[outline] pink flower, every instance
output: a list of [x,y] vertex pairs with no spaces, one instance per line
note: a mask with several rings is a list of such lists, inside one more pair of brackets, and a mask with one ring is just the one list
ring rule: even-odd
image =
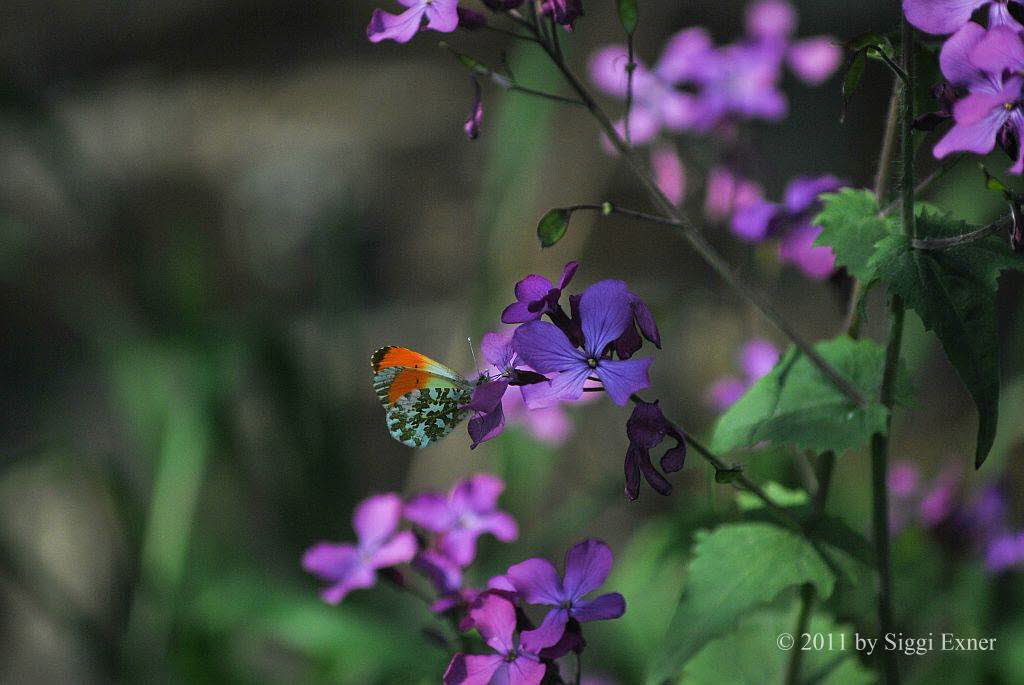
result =
[[367,37],[371,42],[376,43],[389,39],[401,43],[408,43],[420,29],[425,16],[427,20],[426,28],[445,33],[453,32],[459,26],[459,15],[457,9],[458,0],[398,0],[408,9],[396,16],[378,9],[373,11],[367,30]]

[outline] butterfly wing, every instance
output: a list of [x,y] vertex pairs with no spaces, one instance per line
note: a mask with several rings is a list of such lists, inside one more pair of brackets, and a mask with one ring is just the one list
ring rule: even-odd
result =
[[464,407],[472,397],[472,385],[459,374],[446,366],[406,348],[385,347],[376,351],[371,358],[374,391],[386,409],[386,421],[391,435],[404,444],[414,447],[423,447],[446,436],[470,413]]

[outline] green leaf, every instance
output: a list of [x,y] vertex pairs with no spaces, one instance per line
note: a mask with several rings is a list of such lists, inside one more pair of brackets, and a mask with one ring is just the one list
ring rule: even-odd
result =
[[537,230],[537,234],[543,248],[551,247],[559,242],[564,236],[567,231],[568,226],[571,215],[571,211],[564,208],[558,208],[550,210],[543,216],[538,225]]
[[[781,634],[794,634],[800,609],[798,603],[793,602],[787,607],[771,607],[744,617],[735,631],[710,643],[685,665],[680,682],[689,685],[716,685],[723,683],[738,685],[756,685],[785,682],[792,652],[779,648],[777,640]],[[822,635],[821,649],[808,649],[803,655],[799,681],[833,685],[866,685],[876,682],[877,675],[859,663],[854,646],[853,631],[850,626],[837,624],[832,617],[818,613],[811,616],[806,633],[812,636]],[[804,645],[804,638],[796,638],[794,649]]]
[[875,251],[875,245],[884,238],[899,231],[898,223],[893,219],[880,216],[880,208],[872,191],[843,188],[839,192],[820,196],[824,206],[821,212],[813,221],[823,229],[813,245],[830,247],[836,255],[836,264],[845,267],[850,274],[864,282],[869,282],[873,279],[867,264]]
[[843,104],[840,121],[845,120],[846,113],[850,100],[859,87],[866,67],[866,59],[867,48],[863,48],[856,51],[848,65],[845,72],[842,84],[842,92]]
[[730,631],[740,616],[771,601],[786,588],[807,583],[815,585],[820,598],[830,597],[836,579],[822,558],[807,541],[792,532],[767,523],[738,523],[723,525],[699,538],[694,548],[694,557],[689,566],[681,599],[660,647],[655,653],[659,655],[647,679],[647,683],[660,683],[675,676],[687,661],[711,640]]
[[895,50],[891,40],[886,36],[878,33],[870,32],[861,34],[849,40],[846,44],[847,49],[853,51],[859,51],[863,50],[868,53],[870,57],[879,58],[879,54],[883,54],[889,58],[895,57]]
[[[1024,260],[1014,255],[1003,239],[989,236],[942,250],[915,250],[906,237],[893,236],[882,241],[871,265],[878,277],[888,285],[891,294],[899,295],[920,317],[926,328],[936,334],[949,360],[975,401],[979,415],[975,457],[975,466],[979,468],[989,453],[997,429],[999,390],[998,337],[995,298],[1000,272],[1005,269],[1024,269]],[[921,239],[947,238],[965,234],[975,229],[962,221],[925,209],[919,214],[918,234]]]
[[[868,441],[873,433],[885,430],[888,411],[876,400],[883,370],[884,350],[878,343],[868,340],[853,340],[845,336],[815,344],[815,349],[824,359],[853,384],[868,401],[865,407],[857,407],[806,358],[793,348],[787,351],[773,370],[754,385],[717,422],[711,442],[711,449],[716,452],[726,452],[764,442],[818,451],[833,450],[837,453],[856,448]],[[898,396],[905,396],[908,383],[904,377],[897,389]]]
[[636,0],[618,0],[617,4],[618,8],[618,13],[620,22],[626,34],[630,35],[634,33],[638,22],[638,13]]

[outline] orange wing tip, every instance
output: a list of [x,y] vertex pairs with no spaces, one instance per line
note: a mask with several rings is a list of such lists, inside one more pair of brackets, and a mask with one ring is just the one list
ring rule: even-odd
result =
[[379,348],[371,357],[371,367],[375,373],[391,367],[404,367],[412,369],[424,368],[436,364],[431,359],[410,349],[391,346]]

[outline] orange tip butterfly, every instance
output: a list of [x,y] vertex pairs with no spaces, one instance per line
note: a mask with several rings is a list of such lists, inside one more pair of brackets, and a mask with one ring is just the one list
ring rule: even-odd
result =
[[472,398],[474,384],[452,369],[410,349],[400,347],[389,346],[378,349],[371,357],[372,381],[374,390],[386,410],[386,422],[390,433],[396,440],[408,446],[421,448],[448,435],[471,412],[466,406]]

